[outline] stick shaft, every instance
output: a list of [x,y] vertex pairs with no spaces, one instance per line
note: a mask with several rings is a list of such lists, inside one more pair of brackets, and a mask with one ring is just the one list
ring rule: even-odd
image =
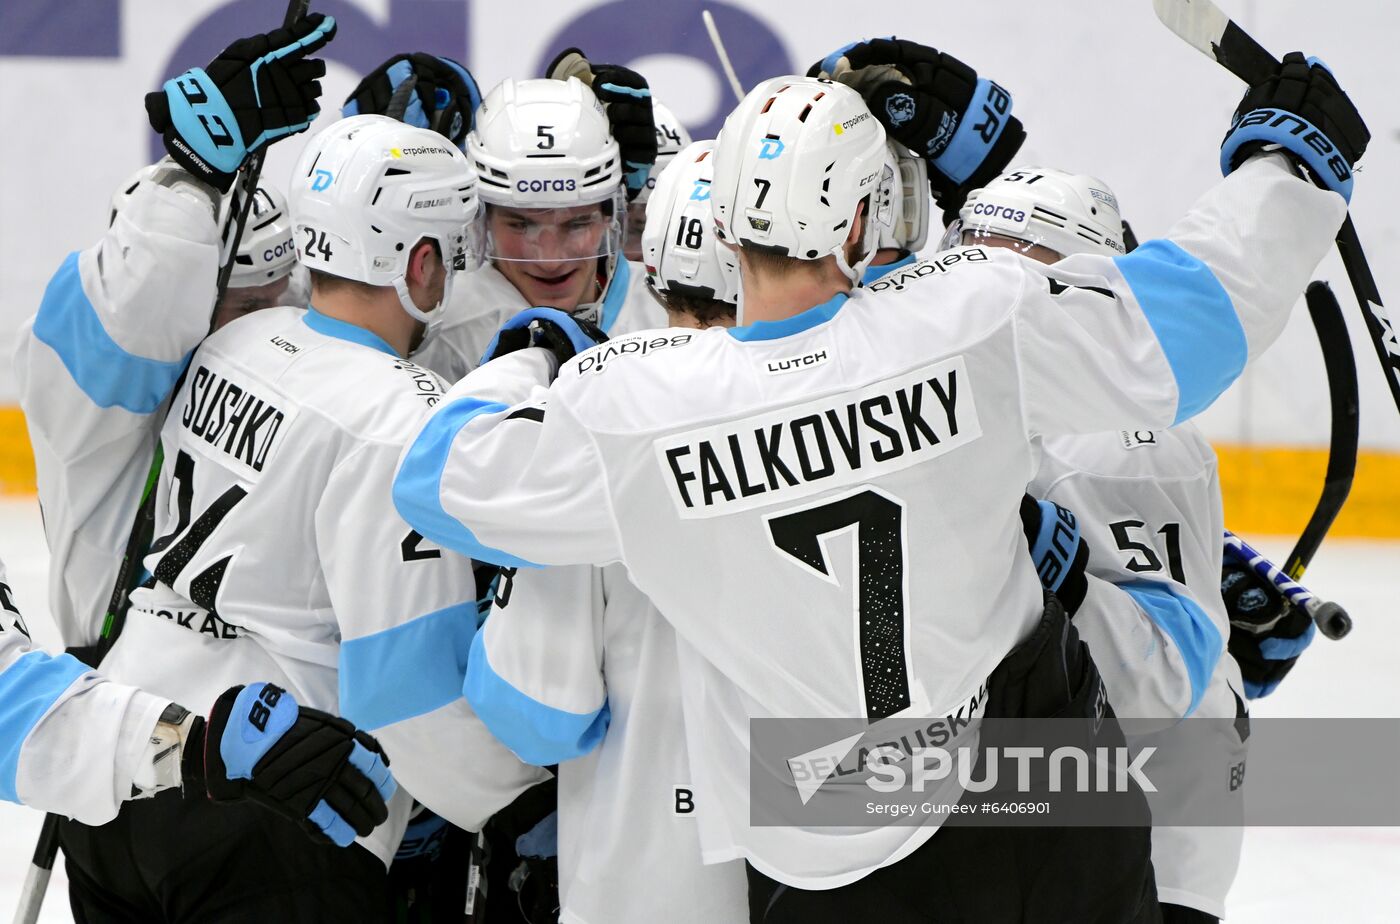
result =
[[708,34],[729,84],[738,101],[742,101],[744,97],[744,91],[730,60],[712,15],[709,10],[702,10],[702,19]]

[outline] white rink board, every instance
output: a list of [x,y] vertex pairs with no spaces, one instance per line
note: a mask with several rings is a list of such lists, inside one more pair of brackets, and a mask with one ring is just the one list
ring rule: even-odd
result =
[[[771,55],[736,65],[748,85],[785,67],[798,71],[831,50],[859,37],[898,34],[946,49],[1010,89],[1030,139],[1021,157],[1099,176],[1115,189],[1140,237],[1158,234],[1219,176],[1217,148],[1242,87],[1234,78],[1183,44],[1157,22],[1147,0],[1077,0],[1069,4],[1024,0],[972,3],[961,0],[865,0],[857,6],[787,0],[610,0],[344,0],[341,7],[364,15],[330,46],[339,52],[365,46],[367,33],[381,29],[395,52],[411,44],[409,23],[457,20],[460,32],[437,30],[431,51],[456,48],[486,90],[504,77],[536,76],[553,52],[573,43],[590,49],[614,36],[683,123],[701,125],[733,103],[702,34],[700,6],[749,15],[774,42]],[[111,190],[150,156],[141,95],[157,87],[173,54],[206,17],[228,7],[226,3],[172,3],[167,0],[110,0],[122,13],[115,57],[0,57],[0,117],[9,141],[0,151],[0,355],[9,357],[18,325],[36,310],[45,282],[68,252],[91,243],[104,227]],[[1386,257],[1400,247],[1400,125],[1392,91],[1400,82],[1400,61],[1392,51],[1400,26],[1400,5],[1379,0],[1332,0],[1321,8],[1312,0],[1223,0],[1227,11],[1276,54],[1307,43],[1307,51],[1329,61],[1370,121],[1374,141],[1358,175],[1355,216],[1379,284],[1400,313],[1400,263]],[[1301,310],[1281,340],[1200,422],[1216,442],[1324,446],[1327,410],[1322,367],[1306,315]],[[1380,372],[1357,319],[1339,262],[1333,255],[1319,275],[1332,280],[1352,318],[1363,392],[1362,444],[1400,450],[1400,418],[1391,413]],[[360,74],[333,60],[325,83],[323,128]],[[284,184],[303,140],[297,138],[271,149],[266,177]],[[109,0],[74,0],[57,7],[40,0],[4,0],[5,5],[37,17],[74,16],[62,10]],[[75,119],[73,106],[53,106],[54,88],[81,85],[83,119]],[[0,362],[0,405],[16,400],[8,363]],[[637,11],[635,28],[617,28],[605,17],[618,9]],[[726,40],[737,52],[757,29],[731,31]],[[282,5],[268,0],[259,9],[273,16]],[[180,68],[205,65],[202,58],[180,62]]]

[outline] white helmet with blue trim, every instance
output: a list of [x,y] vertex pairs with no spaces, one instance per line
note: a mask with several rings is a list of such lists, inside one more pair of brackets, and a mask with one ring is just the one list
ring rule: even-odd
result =
[[[887,162],[886,133],[854,89],[822,78],[778,77],[756,86],[727,119],[717,143],[712,205],[719,230],[728,242],[804,260],[818,260],[832,254],[844,275],[855,285],[875,253],[881,224],[876,210],[887,201],[894,173]],[[846,260],[844,248],[858,205],[867,202],[862,253],[853,265]]]
[[345,118],[312,137],[295,168],[291,182],[291,200],[298,260],[310,269],[375,286],[393,286],[406,313],[435,330],[443,315],[439,307],[423,311],[412,302],[405,279],[412,247],[423,239],[435,241],[446,269],[449,288],[455,273],[478,263],[480,251],[471,236],[479,210],[475,174],[463,153],[437,132],[410,126],[383,115],[361,115]]
[[717,240],[710,206],[714,141],[706,140],[692,143],[675,155],[673,163],[661,176],[653,191],[647,207],[648,218],[643,235],[642,250],[650,288],[662,295],[677,294],[732,303],[738,299],[739,275],[736,254]]

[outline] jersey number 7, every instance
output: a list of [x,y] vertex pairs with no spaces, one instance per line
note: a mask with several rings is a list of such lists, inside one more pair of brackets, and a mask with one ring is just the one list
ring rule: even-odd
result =
[[858,650],[865,714],[872,721],[885,718],[909,707],[911,699],[905,648],[905,602],[904,503],[872,488],[864,488],[804,509],[766,518],[773,546],[818,578],[832,584],[839,584],[828,563],[824,546],[828,538],[852,529],[856,537]]

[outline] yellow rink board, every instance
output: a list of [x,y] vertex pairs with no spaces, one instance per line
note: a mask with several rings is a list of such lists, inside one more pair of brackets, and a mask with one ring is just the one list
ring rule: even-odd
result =
[[[1297,535],[1303,528],[1320,493],[1327,461],[1326,449],[1217,444],[1226,517],[1230,529],[1245,535]],[[1400,539],[1400,452],[1361,451],[1349,500],[1329,534],[1337,537]],[[33,459],[21,412],[16,407],[0,407],[0,495],[33,495],[35,488]]]

